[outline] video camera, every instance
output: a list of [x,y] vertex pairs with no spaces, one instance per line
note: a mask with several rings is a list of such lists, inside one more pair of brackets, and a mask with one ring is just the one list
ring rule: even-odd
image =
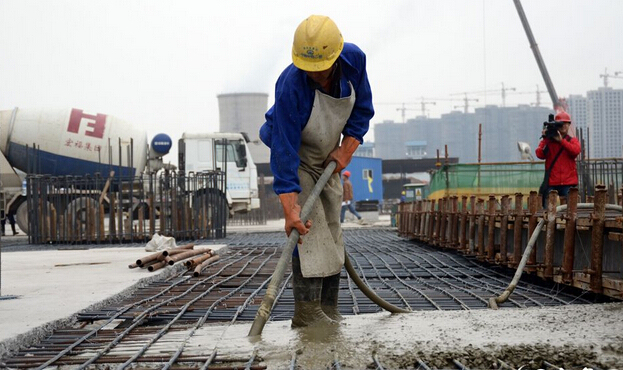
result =
[[542,135],[542,138],[546,138],[553,139],[559,136],[558,130],[563,126],[564,122],[559,121],[555,121],[554,114],[549,114],[548,120],[547,122],[543,122],[543,128],[546,130],[544,135]]

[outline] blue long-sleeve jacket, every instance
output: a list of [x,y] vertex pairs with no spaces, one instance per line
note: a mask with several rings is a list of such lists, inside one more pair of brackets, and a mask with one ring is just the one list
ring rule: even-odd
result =
[[[271,150],[271,170],[274,176],[273,189],[278,194],[301,191],[298,175],[300,160],[298,153],[301,143],[301,134],[309,119],[312,109],[316,90],[310,84],[305,71],[299,69],[292,64],[285,69],[277,80],[275,92],[275,103],[265,115],[266,121],[260,129],[260,138]],[[371,91],[366,72],[366,56],[358,46],[346,42],[339,57],[342,71],[340,79],[340,97],[350,96],[351,92],[347,82],[350,81],[355,91],[356,99],[352,112],[342,132],[343,135],[353,137],[363,143],[363,137],[369,129],[369,122],[374,114]]]

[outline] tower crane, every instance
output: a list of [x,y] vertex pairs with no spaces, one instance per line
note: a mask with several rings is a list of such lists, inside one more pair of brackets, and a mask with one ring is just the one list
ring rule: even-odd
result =
[[[449,94],[452,95],[464,95],[464,98],[462,99],[464,103],[463,105],[464,111],[464,113],[468,113],[469,106],[469,102],[472,101],[478,102],[479,100],[475,98],[468,98],[468,92],[464,92],[462,93]],[[454,106],[454,108],[461,107],[459,106]]]
[[487,95],[488,94],[501,92],[502,102],[502,106],[505,107],[506,97],[506,91],[516,91],[516,88],[512,87],[510,88],[506,88],[503,82],[501,83],[502,87],[501,89],[497,89],[485,90],[473,92],[475,94],[483,94]]
[[608,73],[607,69],[606,67],[604,74],[600,74],[600,78],[603,78],[604,82],[604,87],[608,87],[608,78],[623,78],[623,72],[619,71],[613,73],[615,74],[612,75]]
[[540,107],[541,105],[541,93],[545,91],[541,90],[540,89],[538,83],[536,86],[536,90],[534,91],[520,92],[516,92],[512,94],[515,95],[532,94],[536,93],[536,103],[531,103],[531,105],[535,105],[536,107]]
[[402,103],[402,107],[398,108],[396,108],[397,111],[401,111],[402,115],[402,122],[406,124],[405,112],[408,110],[417,110],[410,108],[406,108],[405,104],[419,104],[420,106],[422,116],[427,116],[426,111],[426,105],[433,104],[431,105],[436,105],[436,102],[432,101],[425,101],[424,97],[422,97],[420,102],[418,103]]

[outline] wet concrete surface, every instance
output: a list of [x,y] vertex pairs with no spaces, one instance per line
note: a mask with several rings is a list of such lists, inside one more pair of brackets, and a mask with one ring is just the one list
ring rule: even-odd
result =
[[269,369],[287,369],[295,351],[297,365],[302,369],[317,369],[330,367],[335,358],[339,359],[342,368],[353,369],[375,368],[372,358],[375,353],[384,368],[391,369],[417,368],[418,358],[432,368],[457,368],[451,360],[455,359],[468,368],[479,369],[500,368],[499,359],[514,368],[543,368],[543,360],[563,368],[623,368],[623,303],[588,305],[523,309],[464,311],[440,311],[399,314],[380,313],[346,317],[341,325],[318,328],[290,328],[290,322],[268,322],[261,337],[247,338],[250,324],[218,325],[206,326],[191,339],[186,348],[200,352],[206,348],[213,349],[215,342],[220,352],[245,356],[256,347]]

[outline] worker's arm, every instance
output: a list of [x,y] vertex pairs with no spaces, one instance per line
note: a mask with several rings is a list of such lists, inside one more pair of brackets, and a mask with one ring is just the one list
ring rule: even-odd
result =
[[537,158],[542,159],[546,159],[548,150],[547,144],[549,143],[549,139],[542,139],[540,142],[538,147],[535,152]]
[[563,139],[560,142],[566,152],[573,158],[577,157],[580,154],[581,150],[581,146],[578,139],[574,137],[573,137],[568,136]]
[[[342,132],[344,136],[339,147],[332,152],[327,159],[325,165],[331,160],[336,161],[337,165],[333,173],[338,173],[350,163],[353,154],[359,145],[363,142],[363,138],[369,128],[369,121],[373,117],[374,113],[371,90],[367,76],[366,67],[366,59],[365,55],[356,45],[352,44],[346,43],[343,51],[341,57],[344,62],[342,68],[344,79],[352,83],[356,98],[354,106],[350,116]],[[347,85],[343,85],[341,90],[345,91]]]
[[313,101],[308,88],[304,88],[305,84],[304,75],[292,66],[284,71],[277,81],[275,92],[275,103],[266,114],[266,123],[261,127],[260,134],[263,142],[271,147],[270,167],[274,177],[273,188],[276,194],[291,193],[300,193],[301,189],[298,174],[298,168],[300,164],[300,158],[298,154],[301,143],[301,135],[310,115]]
[[355,91],[356,101],[350,116],[342,132],[344,136],[349,136],[355,138],[359,143],[363,143],[363,138],[368,131],[370,121],[374,115],[374,110],[372,102],[372,94],[366,71],[366,55],[355,45],[346,43],[341,57],[344,61],[342,71],[346,80],[351,82]]

